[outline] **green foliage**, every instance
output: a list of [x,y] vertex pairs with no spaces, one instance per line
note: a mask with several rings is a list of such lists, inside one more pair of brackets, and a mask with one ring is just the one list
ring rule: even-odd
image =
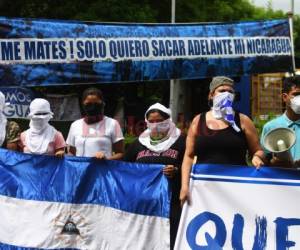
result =
[[263,127],[267,122],[277,117],[276,116],[274,113],[271,112],[269,113],[263,117],[264,118],[258,116],[253,119],[254,124],[258,132],[259,136],[261,135]]
[[[84,0],[86,1],[78,0],[17,0],[13,1],[7,0],[2,0],[0,3],[0,15],[11,17],[29,17],[40,18],[63,19],[72,19],[90,21],[123,22],[170,22],[171,18],[171,0],[165,0]],[[249,20],[277,18],[286,17],[282,11],[275,11],[270,8],[263,8],[255,6],[247,0],[188,0],[176,0],[176,22],[215,22],[226,21]]]
[[133,143],[137,138],[137,136],[126,133],[124,136],[124,143],[125,149],[127,149],[129,145]]

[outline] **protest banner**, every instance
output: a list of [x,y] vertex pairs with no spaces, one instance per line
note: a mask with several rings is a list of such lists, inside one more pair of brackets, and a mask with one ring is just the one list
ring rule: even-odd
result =
[[191,177],[191,205],[185,204],[183,210],[175,247],[176,250],[201,249],[222,249],[226,250],[233,249],[239,250],[244,249],[250,249],[259,250],[263,249],[272,250],[283,250],[292,248],[299,249],[300,245],[300,204],[298,200],[300,192],[300,176],[299,171],[292,169],[285,169],[262,167],[259,171],[252,167],[241,166],[241,167],[232,166],[210,165],[195,165]]
[[192,24],[112,24],[85,22],[29,19],[13,19],[0,17],[0,85],[10,84],[22,86],[53,85],[87,83],[99,83],[178,79],[190,79],[210,77],[217,75],[227,75],[236,76],[259,73],[292,71],[292,48],[289,23],[288,19],[243,22]]
[[5,99],[7,104],[4,109],[3,111],[7,118],[26,118],[29,113],[29,107],[30,103],[34,98],[34,93],[29,89],[24,88],[20,87],[0,87],[0,91],[5,95]]

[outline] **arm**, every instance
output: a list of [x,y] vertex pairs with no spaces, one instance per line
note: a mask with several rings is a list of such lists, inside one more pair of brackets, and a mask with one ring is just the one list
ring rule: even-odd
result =
[[124,152],[124,140],[121,140],[113,144],[113,150],[114,154],[110,157],[109,156],[108,160],[119,160],[123,158]]
[[54,140],[55,146],[55,156],[62,157],[63,157],[65,153],[65,149],[66,143],[63,136],[61,132],[57,131],[55,137],[55,142]]
[[[109,160],[119,160],[123,158],[124,152],[124,139],[123,134],[121,128],[119,124],[116,120],[113,120],[113,123],[111,124],[112,128],[111,137],[112,145],[112,149],[113,153],[111,157],[107,158]],[[105,159],[105,154],[102,152],[97,152],[95,156],[98,159]]]
[[65,148],[63,147],[64,148],[59,148],[55,150],[55,156],[59,157],[63,157],[65,153]]
[[73,146],[68,146],[68,154],[74,156],[76,155],[76,148]]
[[266,162],[265,160],[266,165],[270,165],[270,161],[272,158],[272,153],[268,151],[264,148],[264,138],[265,136],[270,130],[267,125],[267,123],[263,126],[262,131],[260,137],[260,143],[262,147],[262,148],[264,151]]
[[189,129],[186,141],[186,146],[181,172],[182,170],[182,181],[180,195],[181,204],[183,205],[183,204],[186,200],[189,201],[189,185],[191,168],[193,163],[194,157],[194,149],[198,126],[200,115],[199,115],[194,118],[194,119]]
[[76,156],[75,138],[75,137],[73,133],[74,128],[72,127],[74,127],[74,123],[72,123],[69,130],[68,136],[66,141],[67,147],[67,149],[68,155],[75,156]]
[[183,159],[185,150],[186,136],[184,136],[181,134],[180,136],[174,144],[178,144],[175,146],[179,147],[177,149],[179,154],[177,159],[178,163],[177,161],[174,165],[165,165],[165,167],[163,169],[163,174],[169,178],[173,178],[175,182],[177,182],[180,186],[181,172],[181,166],[183,162]]
[[127,147],[124,154],[123,159],[124,161],[129,162],[135,162],[136,160],[138,149],[137,150],[139,142],[137,138],[136,140]]
[[20,129],[19,125],[15,122],[11,121],[9,122],[8,120],[9,124],[7,127],[6,136],[7,144],[6,142],[6,147],[7,149],[17,151],[22,149],[19,147],[20,139]]
[[255,167],[259,168],[261,166],[265,164],[266,160],[264,152],[261,148],[257,131],[252,121],[248,116],[241,114],[240,113],[241,126],[245,134],[248,146],[248,148],[249,152],[252,157],[252,163]]
[[13,142],[11,143],[7,143],[6,148],[10,150],[18,151],[22,149],[20,148],[19,147],[19,146],[17,142]]

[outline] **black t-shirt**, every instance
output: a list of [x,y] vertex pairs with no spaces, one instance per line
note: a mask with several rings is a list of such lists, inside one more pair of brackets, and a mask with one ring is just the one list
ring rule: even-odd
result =
[[139,140],[137,138],[129,147],[129,148],[126,152],[124,158],[125,161],[141,163],[158,164],[165,164],[176,165],[178,168],[181,165],[183,158],[185,147],[185,136],[181,135],[174,143],[169,149],[161,153],[157,153],[150,150],[145,146],[141,144]]
[[175,176],[171,180],[170,178],[171,183],[172,193],[173,193],[172,198],[173,201],[179,202],[179,195],[181,184],[181,166],[183,159],[185,148],[185,136],[181,135],[168,150],[160,153],[157,153],[150,150],[145,146],[140,143],[138,139],[130,145],[124,156],[124,160],[130,162],[144,163],[153,164],[175,165],[178,169]]
[[[234,165],[246,165],[246,153],[248,147],[246,137],[243,131],[237,132],[230,126],[224,129],[218,130],[212,130],[207,126],[206,117],[206,113],[201,113],[198,128],[198,134],[195,143],[195,155],[197,155],[197,163],[227,164]],[[241,127],[240,122],[240,117],[238,112],[235,116],[235,121],[238,127]]]

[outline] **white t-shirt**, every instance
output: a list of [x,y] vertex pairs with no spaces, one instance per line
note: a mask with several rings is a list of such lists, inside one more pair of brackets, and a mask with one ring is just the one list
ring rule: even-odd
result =
[[104,116],[104,118],[99,122],[92,124],[88,124],[82,119],[74,121],[71,125],[66,143],[70,146],[76,147],[76,156],[81,156],[94,157],[96,153],[100,151],[104,153],[106,157],[112,157],[112,145],[117,142],[124,139],[122,131],[118,122],[114,119]]

